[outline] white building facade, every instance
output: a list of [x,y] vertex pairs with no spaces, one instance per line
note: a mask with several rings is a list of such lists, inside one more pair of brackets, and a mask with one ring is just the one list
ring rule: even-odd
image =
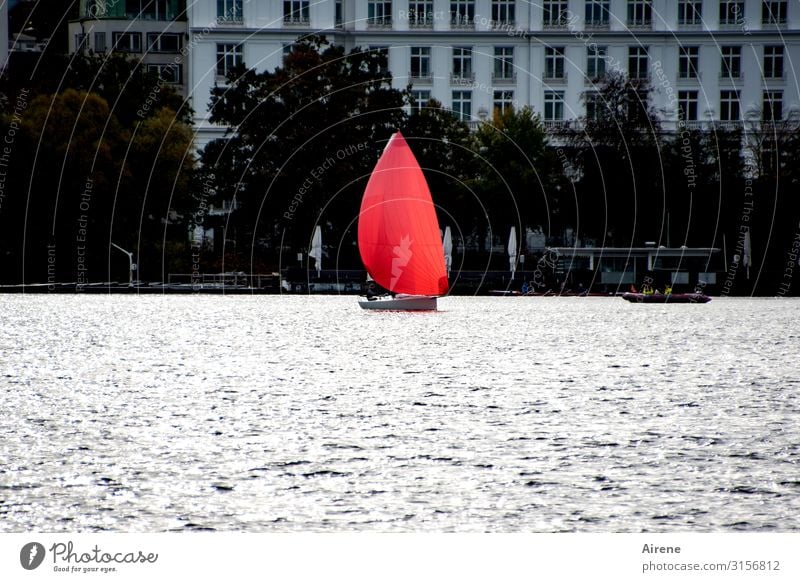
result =
[[189,38],[187,48],[189,97],[196,112],[197,144],[200,148],[225,130],[206,121],[211,87],[224,84],[225,71],[240,62],[259,71],[280,66],[285,49],[299,36],[321,31],[334,43],[387,51],[395,88],[412,85],[414,107],[434,98],[474,125],[491,117],[493,110],[530,105],[554,131],[593,111],[592,96],[604,74],[617,70],[651,80],[654,103],[668,128],[674,128],[680,108],[688,125],[701,127],[711,119],[735,126],[747,118],[782,119],[800,108],[800,86],[795,65],[800,66],[800,2],[790,0],[502,0],[190,0],[188,7]]
[[141,62],[151,72],[156,73],[164,84],[170,86],[185,97],[189,97],[187,89],[188,63],[186,43],[188,39],[187,25],[186,0],[80,0],[78,19],[69,23],[69,53],[79,52],[101,55],[112,53],[122,53]]

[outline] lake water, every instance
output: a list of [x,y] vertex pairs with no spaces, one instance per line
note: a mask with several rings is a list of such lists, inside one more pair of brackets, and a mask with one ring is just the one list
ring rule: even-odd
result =
[[320,531],[619,532],[800,531],[800,301],[787,299],[717,299],[706,305],[635,305],[616,298],[445,298],[438,313],[419,314],[363,312],[354,297],[288,296],[2,296],[0,303],[0,531],[112,531],[145,532],[200,530],[263,532]]

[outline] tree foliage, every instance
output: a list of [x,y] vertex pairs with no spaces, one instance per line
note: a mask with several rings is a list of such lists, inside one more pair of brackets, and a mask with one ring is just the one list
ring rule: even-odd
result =
[[320,221],[328,227],[326,239],[339,237],[354,224],[363,187],[382,148],[389,136],[404,124],[404,92],[392,88],[385,53],[356,48],[348,53],[340,46],[329,44],[322,35],[299,39],[284,58],[283,66],[264,72],[241,69],[230,72],[227,84],[213,89],[210,107],[212,121],[233,128],[225,140],[210,144],[202,154],[205,168],[220,168],[206,173],[213,179],[220,198],[237,200],[241,209],[228,225],[226,239],[236,234],[239,247],[253,253],[284,243],[302,247],[307,244],[315,224]]

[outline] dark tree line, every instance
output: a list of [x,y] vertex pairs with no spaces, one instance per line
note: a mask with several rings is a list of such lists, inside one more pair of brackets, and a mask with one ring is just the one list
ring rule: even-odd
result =
[[[38,57],[34,67],[13,60],[0,88],[5,104],[0,126],[3,137],[13,132],[13,146],[7,155],[0,209],[0,266],[6,282],[36,282],[50,277],[49,245],[56,245],[56,278],[74,282],[86,264],[91,281],[126,278],[125,257],[112,258],[111,242],[136,251],[142,280],[163,280],[167,274],[197,268],[196,252],[202,251],[201,271],[240,270],[263,273],[293,264],[306,253],[315,225],[322,224],[326,268],[360,268],[355,240],[356,222],[364,185],[388,137],[401,129],[426,173],[442,226],[452,226],[456,245],[466,246],[465,268],[504,268],[505,256],[486,257],[488,245],[504,244],[513,225],[523,241],[526,228],[542,229],[551,245],[565,245],[567,233],[600,246],[680,245],[724,248],[728,267],[742,251],[742,233],[749,229],[752,246],[751,280],[736,271],[736,293],[772,293],[785,272],[800,225],[797,191],[800,174],[800,125],[793,115],[778,123],[752,119],[736,130],[718,125],[701,132],[679,123],[678,130],[666,130],[651,102],[649,85],[616,74],[606,78],[586,117],[569,129],[550,132],[531,108],[497,112],[474,130],[435,100],[409,114],[411,91],[394,88],[383,50],[345,50],[316,35],[298,39],[276,70],[259,72],[242,67],[230,72],[226,83],[213,89],[209,106],[212,121],[231,128],[225,138],[211,142],[195,161],[191,147],[190,112],[180,97],[165,87],[153,98],[159,80],[125,57]],[[214,244],[198,250],[187,234],[195,224],[216,228]],[[235,208],[229,215],[208,216],[210,206]],[[83,229],[91,240],[91,249],[79,249]]]
[[142,280],[162,280],[166,272],[185,269],[191,258],[187,235],[194,203],[190,197],[194,168],[189,112],[180,96],[136,62],[120,55],[67,57],[43,54],[31,66],[26,57],[12,59],[0,86],[6,103],[0,120],[2,201],[0,208],[0,276],[5,283],[64,282],[90,283],[128,279],[128,259],[111,247],[113,242],[135,253]]

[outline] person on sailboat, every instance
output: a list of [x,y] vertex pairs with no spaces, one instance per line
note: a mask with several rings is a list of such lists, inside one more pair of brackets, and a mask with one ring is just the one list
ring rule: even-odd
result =
[[371,281],[368,286],[366,292],[366,296],[368,300],[375,300],[380,294],[378,290],[374,281]]

